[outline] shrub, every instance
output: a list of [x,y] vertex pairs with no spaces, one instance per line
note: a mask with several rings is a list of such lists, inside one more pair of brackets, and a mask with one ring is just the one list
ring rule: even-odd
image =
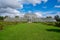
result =
[[1,23],[0,21],[0,30],[3,30],[3,26],[4,26],[2,21]]
[[60,22],[56,22],[56,25],[54,26],[60,27]]
[[0,30],[3,30],[3,25],[0,25]]

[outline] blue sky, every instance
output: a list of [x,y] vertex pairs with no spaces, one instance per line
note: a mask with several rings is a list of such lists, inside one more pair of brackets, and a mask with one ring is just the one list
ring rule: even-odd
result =
[[20,9],[25,12],[32,11],[32,12],[39,11],[45,12],[48,11],[60,11],[60,8],[54,6],[56,5],[60,5],[60,1],[59,3],[57,0],[49,0],[45,3],[44,4],[43,0],[41,4],[36,4],[35,6],[32,4],[23,4],[23,9]]
[[[41,1],[41,3],[40,4],[36,3],[34,6],[32,3],[26,4],[27,3],[23,4],[23,8],[18,11],[26,12],[30,12],[28,11],[35,12],[40,12],[43,16],[48,16],[53,15],[51,16],[59,15],[60,14],[60,0],[47,0],[47,2]],[[44,14],[45,12],[46,14]],[[58,12],[59,14],[57,14]],[[43,13],[41,13],[41,12],[42,12]],[[48,13],[49,14],[47,14],[47,13]]]
[[30,12],[34,13],[38,16],[40,17],[45,16],[51,16],[60,15],[60,0],[0,0],[0,16],[6,16],[6,15],[10,16],[14,16],[18,15],[21,16],[25,14],[26,13]]

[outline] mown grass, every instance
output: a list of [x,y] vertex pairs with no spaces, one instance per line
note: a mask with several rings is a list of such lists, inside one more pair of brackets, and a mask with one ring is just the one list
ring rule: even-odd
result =
[[19,24],[10,25],[6,25],[2,31],[0,31],[0,40],[60,40],[60,30],[59,32],[60,28],[52,26],[46,25],[39,23],[17,23]]

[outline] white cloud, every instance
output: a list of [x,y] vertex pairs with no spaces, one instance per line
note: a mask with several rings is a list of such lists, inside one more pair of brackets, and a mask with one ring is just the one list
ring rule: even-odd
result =
[[47,2],[49,0],[43,0],[41,1]]
[[59,15],[60,17],[60,12],[48,11],[46,12],[45,12],[42,14],[44,18],[45,17],[50,16],[54,18],[54,16]]
[[39,4],[43,1],[45,3],[49,0],[18,0],[21,2],[19,3],[25,4],[29,4],[30,3],[34,5]]
[[[44,12],[39,11],[34,13],[38,16],[36,17],[45,17],[50,16],[54,18],[55,15],[59,15],[60,17],[60,12],[56,12],[56,14],[54,11],[50,11]],[[54,14],[53,15],[53,13],[54,13]]]
[[42,13],[40,12],[36,12],[34,13],[38,16],[36,17],[42,17]]
[[28,13],[32,13],[32,11],[28,11]]
[[22,14],[17,10],[15,9],[22,8],[23,8],[23,5],[22,4],[17,1],[19,0],[0,0],[0,16],[7,16],[5,15],[13,17],[13,16],[20,15],[24,15]]
[[[43,12],[39,11],[33,13],[37,15],[37,17],[45,17],[50,16],[54,18],[54,16],[59,15],[60,17],[60,12],[50,11]],[[29,13],[32,13],[30,10]]]
[[7,7],[16,8],[20,8],[21,6],[20,7],[21,4],[17,1],[19,0],[0,0],[0,8],[2,8],[3,6],[3,8]]
[[55,14],[58,15],[60,16],[60,11],[59,11]]
[[60,8],[60,5],[55,5],[56,8]]
[[43,8],[47,8],[45,5]]
[[[19,16],[21,17],[25,14],[20,13],[18,10],[10,8],[4,8],[6,9],[1,9],[0,12],[1,16],[11,16],[9,17]],[[2,12],[1,13],[1,11],[2,11]],[[3,13],[3,11],[4,11],[4,12]]]
[[60,2],[60,0],[56,0],[59,2]]

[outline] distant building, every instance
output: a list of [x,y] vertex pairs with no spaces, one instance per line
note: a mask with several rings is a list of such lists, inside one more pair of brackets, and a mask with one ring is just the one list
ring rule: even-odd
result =
[[20,19],[18,18],[7,17],[3,20],[5,21],[10,22],[20,21]]
[[36,14],[28,13],[26,14],[22,17],[17,17],[19,18],[15,17],[15,18],[10,17],[6,17],[4,20],[4,21],[13,22],[17,21],[20,22],[55,22],[57,21],[53,18],[38,18]]
[[36,15],[31,13],[32,14],[29,13],[27,14],[25,14],[24,17],[27,22],[34,22],[37,17]]

